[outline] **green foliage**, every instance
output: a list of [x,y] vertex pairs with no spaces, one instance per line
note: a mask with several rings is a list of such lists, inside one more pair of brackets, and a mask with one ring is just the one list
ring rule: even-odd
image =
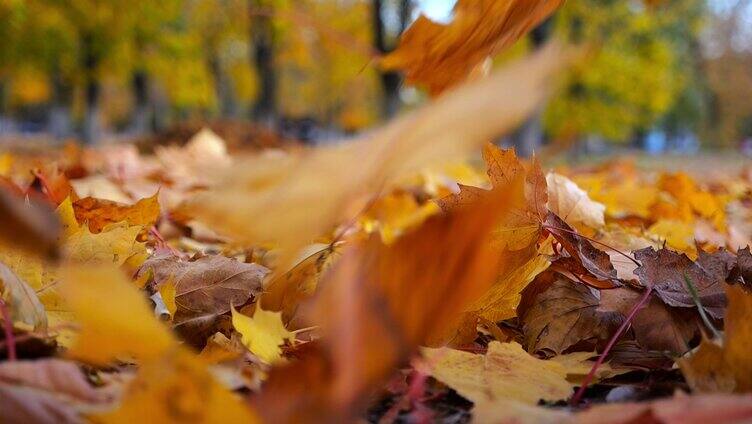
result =
[[597,134],[614,141],[626,141],[634,132],[648,128],[674,108],[689,82],[690,75],[683,71],[689,52],[686,36],[696,37],[699,27],[697,17],[686,13],[687,7],[696,0],[679,0],[663,2],[654,8],[640,6],[637,2],[590,0],[571,0],[562,10],[557,19],[557,33],[588,43],[592,50],[570,75],[565,91],[552,100],[545,116],[546,127],[554,138],[567,138],[587,134]]

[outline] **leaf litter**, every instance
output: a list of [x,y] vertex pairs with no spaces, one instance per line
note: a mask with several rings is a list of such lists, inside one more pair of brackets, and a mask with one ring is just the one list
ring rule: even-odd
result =
[[[752,184],[744,174],[709,183],[679,172],[649,175],[624,162],[605,167],[545,170],[538,159],[525,160],[488,142],[513,130],[551,91],[557,77],[576,57],[577,49],[554,44],[484,77],[478,70],[487,57],[507,47],[559,7],[562,1],[488,1],[479,5],[458,1],[453,22],[439,25],[421,17],[406,33],[397,50],[379,61],[378,67],[403,70],[409,82],[424,86],[436,97],[427,105],[357,139],[331,146],[230,153],[221,139],[207,128],[182,147],[159,148],[153,156],[127,149],[89,149],[75,161],[48,159],[44,166],[20,153],[0,192],[0,309],[3,327],[0,348],[0,419],[4,422],[293,422],[371,421],[524,422],[744,422],[752,419],[751,361],[752,260],[748,217]],[[485,169],[476,169],[466,161],[482,150]],[[447,171],[459,162],[463,175]],[[66,166],[78,171],[69,179]]]

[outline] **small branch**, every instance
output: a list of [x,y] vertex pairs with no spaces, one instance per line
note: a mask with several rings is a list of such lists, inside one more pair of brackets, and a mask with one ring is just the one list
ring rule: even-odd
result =
[[579,404],[584,394],[587,387],[594,377],[598,368],[602,365],[610,351],[621,336],[628,328],[637,313],[648,300],[652,291],[652,286],[649,286],[645,291],[643,295],[637,303],[633,307],[625,320],[609,341],[605,348],[583,381],[581,386],[572,398],[570,403],[573,407]]
[[639,267],[642,264],[631,256],[607,244],[583,235],[575,231],[562,228],[555,227],[544,224],[543,223],[542,227],[549,230],[553,230],[566,232],[594,243],[601,245],[610,249],[625,257],[631,261]]
[[13,331],[13,326],[10,313],[4,300],[0,298],[0,314],[2,314],[3,322],[3,329],[5,334],[5,338],[7,346],[7,357],[9,361],[13,361],[17,360],[16,344],[15,337]]

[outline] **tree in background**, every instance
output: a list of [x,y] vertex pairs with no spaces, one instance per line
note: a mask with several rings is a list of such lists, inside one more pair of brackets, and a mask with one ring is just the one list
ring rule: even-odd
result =
[[707,127],[708,138],[728,147],[737,145],[742,139],[752,137],[752,41],[749,20],[752,16],[752,3],[748,0],[736,0],[723,3],[725,7],[710,16],[710,28],[706,43],[704,67],[712,97],[710,104],[711,110]]
[[698,15],[685,15],[688,5],[699,3],[695,0],[667,0],[652,8],[639,3],[613,0],[571,0],[559,13],[555,28],[559,34],[585,41],[594,47],[590,55],[578,63],[570,76],[565,90],[554,98],[549,105],[544,119],[547,130],[554,139],[571,140],[587,135],[598,135],[608,140],[620,142],[628,141],[634,134],[649,128],[673,108],[691,77],[684,67],[691,52],[684,46],[685,42],[677,33],[691,33],[695,38],[699,30]]
[[[408,0],[398,0],[394,1],[384,0],[372,0],[372,11],[373,43],[377,52],[383,55],[391,51],[395,46],[400,36],[405,30],[410,22],[412,11],[412,2]],[[390,71],[382,71],[379,75],[382,92],[382,100],[381,113],[384,118],[392,117],[398,112],[401,105],[399,94],[402,79],[398,73]]]

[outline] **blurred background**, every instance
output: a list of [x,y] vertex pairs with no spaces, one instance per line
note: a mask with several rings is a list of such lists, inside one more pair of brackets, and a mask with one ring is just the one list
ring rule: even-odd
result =
[[[394,48],[402,31],[422,12],[438,22],[451,20],[454,0],[121,0],[0,0],[0,140],[6,143],[29,142],[58,143],[73,140],[94,144],[134,140],[160,140],[194,132],[207,123],[225,138],[273,140],[278,137],[320,143],[365,130],[427,100],[421,90],[403,85],[398,74],[380,73],[374,59]],[[569,0],[558,13],[494,61],[496,66],[539,47],[551,38],[564,37],[592,44],[594,53],[577,64],[545,106],[506,141],[525,154],[546,145],[566,151],[595,154],[627,149],[653,154],[672,153],[689,154],[708,149],[752,155],[752,0]]]

